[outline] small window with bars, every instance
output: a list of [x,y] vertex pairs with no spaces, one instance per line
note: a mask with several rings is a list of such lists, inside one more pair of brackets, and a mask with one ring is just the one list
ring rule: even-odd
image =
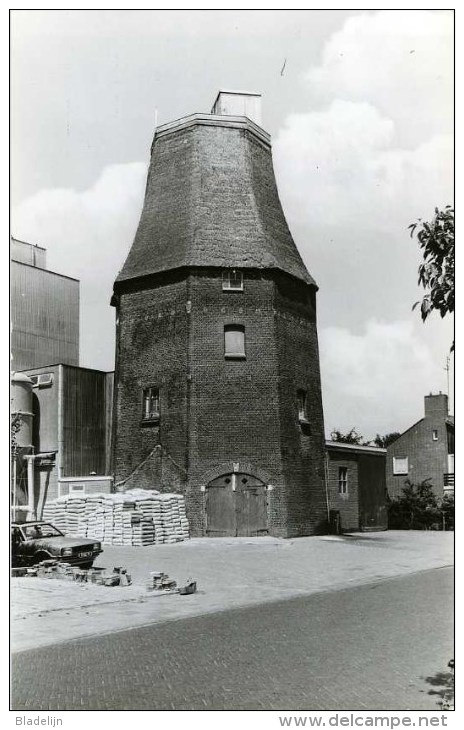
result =
[[143,420],[154,420],[159,419],[160,413],[160,402],[159,389],[154,387],[150,387],[143,390],[143,415],[142,413]]
[[223,291],[243,291],[243,274],[241,270],[235,269],[229,269],[223,270],[222,277],[222,287]]
[[339,467],[338,474],[338,490],[339,494],[343,494],[344,495],[348,494],[348,468],[344,466]]

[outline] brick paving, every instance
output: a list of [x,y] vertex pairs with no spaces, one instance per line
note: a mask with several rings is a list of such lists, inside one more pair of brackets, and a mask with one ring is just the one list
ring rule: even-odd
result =
[[315,710],[439,710],[437,689],[429,680],[444,671],[453,653],[452,603],[453,573],[448,567],[358,587],[170,622],[17,653],[12,661],[12,710]]
[[[453,565],[453,533],[428,531],[387,531],[378,533],[359,533],[344,537],[327,536],[302,538],[292,541],[270,538],[239,538],[193,539],[182,543],[144,547],[126,547],[106,546],[96,564],[102,567],[125,566],[133,577],[133,586],[124,588],[104,588],[94,585],[41,579],[17,578],[11,583],[11,629],[12,651],[28,650],[65,641],[149,624],[304,596],[324,591],[348,588],[383,579]],[[147,594],[146,584],[150,571],[162,570],[182,584],[190,575],[198,581],[198,593],[187,597]]]

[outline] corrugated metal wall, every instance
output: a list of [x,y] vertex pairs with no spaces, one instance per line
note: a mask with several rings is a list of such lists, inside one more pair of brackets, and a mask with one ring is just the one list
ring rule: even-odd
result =
[[63,372],[63,447],[61,464],[62,468],[62,476],[90,475],[93,471],[98,475],[105,474],[107,434],[106,429],[106,374],[102,372],[69,367],[64,367]]
[[12,238],[10,251],[11,253],[11,259],[14,261],[20,262],[44,269],[46,269],[46,249],[35,245]]
[[11,303],[12,325],[11,343],[12,351],[12,369],[16,371],[41,367],[48,364],[63,363],[78,366],[79,358],[79,281],[43,269],[12,261],[11,266]]

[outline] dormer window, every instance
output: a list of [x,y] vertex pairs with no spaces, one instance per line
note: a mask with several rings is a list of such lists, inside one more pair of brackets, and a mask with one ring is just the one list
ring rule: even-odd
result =
[[243,291],[243,272],[237,269],[227,269],[223,270],[222,277],[222,287],[223,291]]
[[142,417],[144,421],[150,421],[159,420],[160,410],[160,406],[159,389],[154,387],[150,387],[143,390],[143,412]]

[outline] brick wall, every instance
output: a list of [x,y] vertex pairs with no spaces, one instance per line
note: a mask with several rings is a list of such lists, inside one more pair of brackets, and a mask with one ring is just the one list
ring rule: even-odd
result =
[[[221,269],[193,269],[189,273],[161,275],[148,288],[122,293],[119,306],[117,384],[115,391],[115,482],[122,490],[135,486],[185,492],[192,534],[205,534],[204,497],[201,487],[221,474],[238,469],[254,475],[274,487],[269,494],[269,524],[272,534],[287,536],[312,533],[323,528],[326,518],[323,451],[324,446],[314,298],[309,287],[290,282],[286,276],[245,269],[243,292],[223,291]],[[245,328],[246,360],[224,358],[224,326],[237,323]],[[142,424],[142,388],[150,386],[160,387],[161,415],[159,426]],[[303,429],[298,419],[296,393],[300,387],[308,392],[308,424]]]
[[[444,414],[439,412],[430,413],[413,426],[388,447],[386,471],[387,489],[390,497],[401,496],[405,481],[410,480],[413,484],[418,484],[424,480],[429,478],[437,497],[441,499],[443,495],[443,475],[448,472],[448,459],[447,432]],[[393,470],[393,457],[408,458],[408,473],[404,475],[394,475]],[[435,442],[432,436],[433,430],[437,431],[438,438]]]
[[[276,342],[278,357],[279,416],[283,466],[286,489],[285,496],[287,516],[287,530],[292,536],[311,534],[325,530],[327,518],[327,511],[325,490],[324,457],[325,445],[316,323],[316,306],[314,290],[279,273],[276,277],[275,316]],[[301,422],[298,416],[297,391],[303,391],[306,396],[305,422]]]
[[[330,509],[340,511],[340,519],[342,531],[360,530],[359,512],[359,475],[358,454],[342,453],[332,450],[328,450],[328,490]],[[347,480],[348,490],[346,494],[339,494],[339,468],[344,466],[347,470]]]
[[[158,280],[155,288],[134,288],[121,295],[118,311],[116,373],[115,371],[113,462],[116,490],[137,487],[173,491],[181,490],[186,478],[187,460],[186,438],[187,348],[189,317],[187,311],[186,278],[181,276],[165,275],[162,281]],[[159,423],[143,423],[143,388],[158,387],[160,391],[160,407],[161,417]]]

